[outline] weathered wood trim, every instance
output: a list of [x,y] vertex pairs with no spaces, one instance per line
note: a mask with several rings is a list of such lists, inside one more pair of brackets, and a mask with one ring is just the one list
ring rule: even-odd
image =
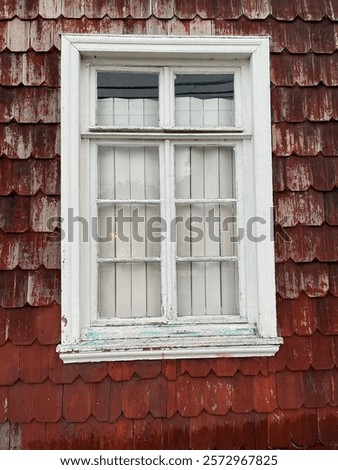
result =
[[[70,243],[65,238],[62,244],[62,344],[59,348],[61,358],[66,362],[171,357],[213,357],[227,355],[246,356],[275,354],[282,340],[277,337],[276,324],[273,241],[271,237],[272,178],[271,157],[271,136],[269,82],[269,37],[182,37],[91,35],[64,34],[62,41],[62,216],[67,227],[68,208],[73,208],[75,215],[94,216],[97,211],[97,198],[88,202],[81,192],[81,185],[87,185],[94,192],[96,167],[90,155],[98,145],[133,145],[146,144],[158,146],[160,150],[162,189],[160,200],[162,213],[167,220],[175,216],[175,193],[173,173],[173,158],[163,158],[172,153],[174,145],[217,145],[233,147],[236,167],[236,195],[240,224],[257,215],[268,222],[260,226],[260,234],[266,237],[263,242],[254,244],[246,240],[239,243],[239,278],[240,301],[238,321],[231,327],[228,321],[210,323],[190,324],[177,316],[175,267],[177,260],[174,244],[167,240],[162,243],[162,290],[163,308],[162,317],[147,324],[142,319],[124,327],[113,323],[98,326],[95,286],[97,282],[97,276],[82,273],[95,271],[94,245],[82,247],[80,237],[80,228],[74,230],[74,241]],[[199,129],[173,128],[174,114],[171,103],[173,90],[167,93],[162,86],[160,94],[170,112],[164,113],[160,108],[160,128],[128,129],[120,132],[115,128],[93,127],[91,116],[95,107],[95,70],[101,59],[107,67],[114,60],[126,62],[140,56],[146,61],[149,57],[163,68],[162,79],[169,89],[173,86],[172,71],[164,65],[166,60],[174,70],[176,57],[181,61],[191,57],[195,61],[213,58],[218,65],[224,63],[233,66],[234,59],[239,59],[235,82],[236,127],[208,129],[202,134]],[[88,95],[89,99],[80,101],[80,88],[82,97]]]

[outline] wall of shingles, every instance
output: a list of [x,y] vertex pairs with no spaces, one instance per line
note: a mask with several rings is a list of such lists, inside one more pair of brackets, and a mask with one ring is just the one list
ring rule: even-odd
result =
[[[338,131],[336,122],[338,111],[337,24],[338,0],[233,0],[229,1],[119,0],[1,0],[0,5],[0,388],[0,448],[127,448],[228,448],[338,448],[338,226]],[[46,221],[58,212],[60,196],[59,89],[60,31],[88,33],[161,34],[271,35],[271,81],[274,182],[276,215],[293,241],[286,243],[277,235],[276,253],[278,324],[285,343],[274,358],[157,361],[63,365],[54,350],[60,339],[60,252],[57,236],[50,233]]]

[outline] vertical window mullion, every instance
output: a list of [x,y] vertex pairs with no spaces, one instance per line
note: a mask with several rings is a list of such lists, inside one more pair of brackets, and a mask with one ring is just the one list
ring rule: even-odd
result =
[[[238,288],[238,294],[241,292],[247,292],[248,286],[246,281],[247,277],[245,260],[248,255],[245,246],[245,240],[242,239],[240,231],[244,229],[246,217],[245,210],[245,202],[244,191],[246,191],[247,182],[246,178],[245,165],[246,154],[243,143],[238,141],[233,151],[234,157],[233,176],[235,196],[236,200],[235,212],[237,231],[236,236],[239,238],[237,242],[238,270],[237,274]],[[254,296],[249,295],[250,302],[245,302],[242,295],[238,295],[238,313],[246,320],[248,320],[248,308],[252,308],[253,303],[252,298]],[[255,275],[251,275],[251,279],[255,279]],[[251,158],[250,152],[248,157]],[[244,235],[246,238],[247,234]]]
[[[166,232],[162,233],[163,236],[161,254],[162,290],[162,314],[165,321],[171,321],[175,319],[177,315],[176,300],[176,279],[175,264],[176,246],[171,239],[175,232],[171,233],[172,222],[175,216],[174,191],[174,172],[173,147],[169,140],[165,140],[161,150],[161,211],[162,217],[165,221]],[[165,229],[163,223],[161,228]]]
[[161,128],[172,128],[174,125],[174,113],[175,109],[174,102],[174,79],[172,71],[169,67],[164,67],[160,75],[159,91],[160,125]]
[[[98,234],[98,211],[97,202],[99,182],[98,167],[98,147],[97,143],[91,145],[86,142],[87,151],[89,154],[89,173],[90,171],[89,180],[90,201],[89,216],[90,217],[89,224],[90,230],[88,235],[90,254],[89,266],[90,272],[94,277],[91,282],[93,286],[98,286],[98,271],[97,256],[98,252],[97,241],[92,238]],[[97,320],[99,312],[98,297],[98,289],[91,289],[90,296],[91,322]]]

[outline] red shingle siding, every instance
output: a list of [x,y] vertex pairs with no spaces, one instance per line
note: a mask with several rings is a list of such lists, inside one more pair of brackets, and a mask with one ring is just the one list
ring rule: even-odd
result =
[[[193,2],[154,0],[75,1],[39,0],[19,1],[3,0],[0,5],[0,321],[0,448],[50,449],[55,448],[184,448],[338,448],[338,226],[337,35],[338,0],[284,0],[200,0]],[[271,35],[271,82],[274,183],[276,214],[276,267],[278,326],[285,341],[276,357],[270,358],[155,361],[64,365],[54,350],[60,339],[60,256],[57,227],[47,225],[47,218],[58,215],[60,191],[59,66],[60,31],[88,33]]]

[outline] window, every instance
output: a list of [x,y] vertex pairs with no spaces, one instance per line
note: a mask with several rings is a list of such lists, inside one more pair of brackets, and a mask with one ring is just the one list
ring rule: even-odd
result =
[[269,39],[264,37],[178,37],[71,35],[62,36],[62,218],[63,222],[62,307],[62,341],[58,351],[65,362],[167,358],[273,355],[281,342],[276,333],[273,232],[271,228],[272,210],[269,81]]

